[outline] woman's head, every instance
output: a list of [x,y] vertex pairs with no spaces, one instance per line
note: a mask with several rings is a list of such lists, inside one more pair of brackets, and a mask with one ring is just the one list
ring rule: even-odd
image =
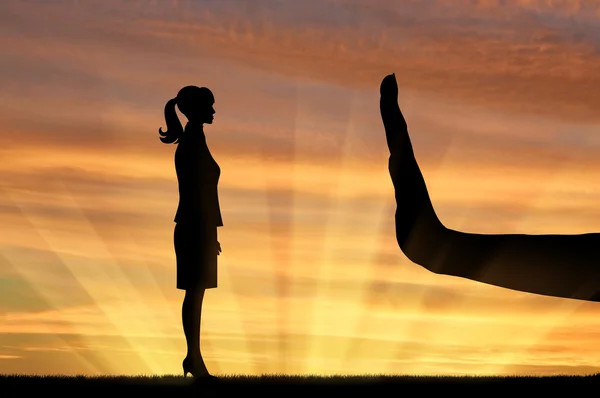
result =
[[187,86],[179,91],[176,98],[178,108],[186,117],[190,121],[197,123],[204,123],[211,124],[213,120],[215,112],[213,107],[214,103],[214,97],[211,91],[207,87]]
[[167,126],[167,131],[163,132],[159,127],[160,140],[165,143],[177,143],[184,130],[175,111],[175,104],[184,116],[191,122],[201,124],[212,124],[215,112],[214,107],[214,97],[211,91],[207,87],[186,86],[179,91],[176,97],[168,101],[165,107],[165,118]]

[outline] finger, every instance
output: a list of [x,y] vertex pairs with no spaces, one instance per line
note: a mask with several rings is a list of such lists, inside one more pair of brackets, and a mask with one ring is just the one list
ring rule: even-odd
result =
[[383,91],[387,91],[391,89],[393,88],[391,87],[397,86],[397,85],[394,73],[390,75],[387,75],[383,80],[381,84],[381,90]]

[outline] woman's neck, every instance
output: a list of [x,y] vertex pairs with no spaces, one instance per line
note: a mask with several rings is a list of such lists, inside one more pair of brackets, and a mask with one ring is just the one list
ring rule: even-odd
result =
[[188,121],[188,122],[185,127],[185,130],[198,130],[203,131],[203,123],[195,121]]
[[186,124],[184,131],[184,135],[186,135],[188,139],[196,141],[197,140],[201,140],[204,138],[203,125],[202,123],[198,123],[193,121],[191,121]]

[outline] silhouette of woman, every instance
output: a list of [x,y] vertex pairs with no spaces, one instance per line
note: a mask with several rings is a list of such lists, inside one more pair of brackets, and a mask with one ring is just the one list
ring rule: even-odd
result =
[[600,233],[573,235],[478,234],[460,232],[445,227],[436,215],[421,172],[415,158],[409,136],[406,122],[398,105],[398,90],[395,74],[384,77],[380,87],[380,110],[390,152],[389,170],[394,188],[397,206],[395,217],[397,243],[405,255],[413,262],[435,273],[461,277],[514,290],[550,296],[600,302]]
[[[164,109],[167,131],[159,129],[160,139],[165,144],[178,143],[175,153],[175,165],[179,191],[179,203],[175,217],[174,240],[177,268],[177,288],[186,291],[182,306],[182,322],[187,345],[187,355],[182,362],[184,377],[190,372],[194,378],[215,379],[209,372],[201,355],[200,340],[201,311],[205,290],[217,287],[217,256],[222,250],[217,238],[217,227],[223,226],[219,204],[217,187],[220,174],[220,168],[209,151],[203,129],[203,124],[212,124],[215,112],[214,107],[214,96],[207,87],[186,86],[179,91],[176,97],[168,101]],[[188,120],[184,131],[176,113],[175,105]]]

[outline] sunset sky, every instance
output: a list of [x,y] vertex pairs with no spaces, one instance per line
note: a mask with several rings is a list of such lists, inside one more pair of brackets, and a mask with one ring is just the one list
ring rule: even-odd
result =
[[0,373],[42,374],[179,374],[186,349],[180,316],[183,292],[175,288],[174,219],[178,198],[173,146],[159,141],[158,128],[166,129],[163,105],[185,85],[209,86],[215,96],[215,122],[205,128],[208,144],[222,171],[219,190],[224,227],[220,228],[219,288],[207,291],[202,326],[202,351],[213,374],[248,373],[352,374],[361,373],[426,374],[586,374],[600,371],[600,304],[533,295],[434,274],[410,262],[399,249],[394,236],[394,192],[387,170],[388,152],[379,111],[379,84],[384,76],[395,71],[399,86],[399,103],[408,122],[412,143],[438,216],[450,228],[479,233],[585,233],[600,230],[600,0],[439,0],[67,1],[0,1]]

